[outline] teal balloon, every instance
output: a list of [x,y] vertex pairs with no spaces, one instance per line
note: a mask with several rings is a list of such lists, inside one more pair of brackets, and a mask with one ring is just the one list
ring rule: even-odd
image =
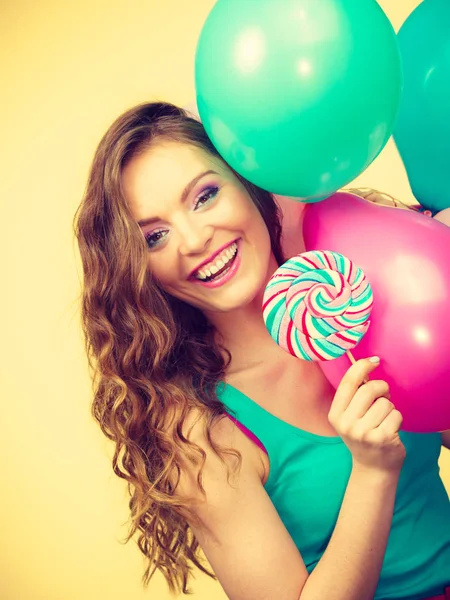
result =
[[398,38],[404,73],[404,86],[398,118],[394,131],[394,139],[406,169],[413,194],[422,205],[435,212],[450,207],[450,0],[425,0],[409,16],[398,33]]
[[392,132],[399,105],[402,84],[400,56],[395,32],[376,0],[218,0],[208,16],[199,36],[195,59],[196,100],[201,119],[211,140],[224,159],[240,174],[253,183],[273,193],[311,202],[324,199],[351,181],[369,166],[385,145]]

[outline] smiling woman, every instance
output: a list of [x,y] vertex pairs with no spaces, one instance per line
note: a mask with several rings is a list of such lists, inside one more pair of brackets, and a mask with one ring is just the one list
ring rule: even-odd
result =
[[[215,330],[198,305],[213,313],[236,305],[237,281],[231,294],[225,286],[216,290],[191,275],[208,273],[204,264],[216,260],[216,252],[238,253],[239,244],[249,247],[256,236],[263,247],[251,249],[243,267],[252,279],[252,267],[258,266],[258,277],[266,278],[269,266],[263,266],[260,250],[264,249],[265,262],[282,263],[280,212],[271,195],[241,178],[223,163],[200,124],[173,105],[156,103],[135,107],[120,117],[110,128],[99,145],[90,174],[86,193],[74,220],[85,276],[82,309],[83,326],[89,360],[98,380],[92,411],[107,437],[116,441],[116,451],[113,461],[115,472],[134,485],[131,502],[133,523],[129,538],[140,530],[140,547],[150,561],[143,580],[148,582],[157,565],[165,573],[171,589],[186,589],[190,561],[205,571],[196,554],[198,544],[185,519],[180,519],[179,508],[189,504],[174,493],[173,473],[180,472],[181,457],[197,461],[198,446],[184,437],[182,425],[194,408],[206,419],[208,430],[227,412],[213,392],[215,383],[222,378],[231,357],[218,341]],[[240,293],[252,297],[244,284]]]
[[[128,162],[123,169],[123,190],[135,220],[146,225],[142,229],[150,251],[147,258],[149,268],[162,287],[173,296],[203,310],[210,320],[213,311],[228,311],[256,297],[261,281],[276,269],[276,262],[270,260],[271,248],[270,236],[256,206],[238,177],[217,158],[200,149],[185,144],[158,141]],[[224,263],[232,260],[232,266],[226,267]],[[205,172],[204,166],[212,166]]]
[[[329,597],[345,600],[419,599],[440,594],[449,583],[450,545],[450,505],[437,467],[442,435],[399,432],[403,418],[391,403],[388,383],[367,377],[379,364],[378,357],[355,362],[335,391],[316,363],[296,359],[275,344],[264,325],[261,307],[265,286],[283,259],[279,209],[272,195],[246,181],[221,159],[199,122],[169,103],[148,103],[129,110],[112,124],[96,151],[85,195],[77,214],[75,226],[84,272],[82,315],[86,346],[96,385],[92,410],[104,434],[115,442],[114,472],[129,483],[132,526],[128,538],[137,533],[139,546],[148,561],[144,582],[159,568],[172,590],[186,591],[193,564],[219,580],[230,600],[307,600]],[[201,559],[200,546],[212,567],[212,573]]]

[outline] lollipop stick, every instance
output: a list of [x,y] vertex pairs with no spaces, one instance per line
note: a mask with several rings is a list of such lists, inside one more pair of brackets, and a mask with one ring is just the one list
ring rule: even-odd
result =
[[352,364],[356,364],[354,363],[356,362],[351,352],[347,350],[346,353],[349,359]]
[[[346,353],[349,359],[352,364],[355,364],[356,361],[351,352],[347,350]],[[366,377],[363,382],[363,383],[367,383],[369,381],[369,377]]]

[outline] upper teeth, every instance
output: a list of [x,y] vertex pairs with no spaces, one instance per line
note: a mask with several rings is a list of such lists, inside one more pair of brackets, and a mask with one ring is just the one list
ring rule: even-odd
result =
[[227,264],[235,255],[237,251],[237,245],[235,242],[231,245],[212,261],[203,267],[195,273],[195,277],[202,280],[215,274]]

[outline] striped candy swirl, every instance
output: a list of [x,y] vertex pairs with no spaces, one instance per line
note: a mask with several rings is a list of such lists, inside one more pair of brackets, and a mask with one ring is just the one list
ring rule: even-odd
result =
[[357,267],[346,257],[338,253],[329,251],[308,251],[292,258],[278,268],[270,280],[265,290],[263,302],[263,315],[266,326],[274,340],[289,353],[306,360],[330,360],[339,357],[356,346],[368,329],[370,322],[369,318],[373,302],[373,295],[371,287],[363,271]]

